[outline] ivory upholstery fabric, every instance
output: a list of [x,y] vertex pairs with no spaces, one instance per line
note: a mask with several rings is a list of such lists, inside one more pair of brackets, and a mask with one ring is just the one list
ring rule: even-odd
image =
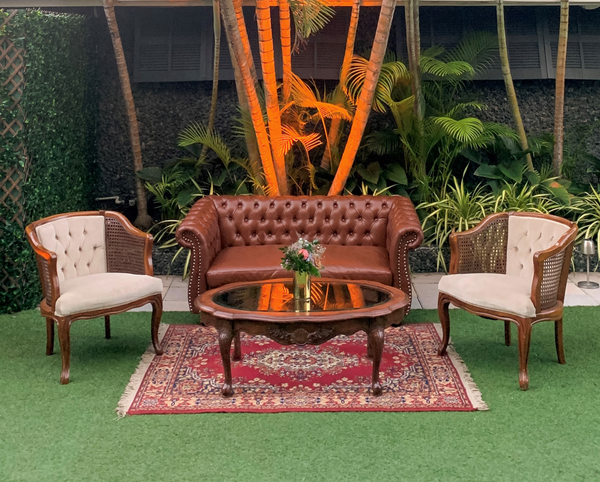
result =
[[553,246],[570,227],[548,219],[520,216],[509,216],[506,267],[506,275],[525,279],[531,285],[534,273],[533,256],[536,252],[545,250]]
[[132,302],[154,294],[162,294],[163,285],[160,279],[149,276],[124,273],[99,273],[66,280],[60,286],[61,295],[56,302],[55,309],[56,314],[60,316],[66,316],[86,311],[90,311],[108,308]]
[[[283,254],[280,248],[284,245],[266,245],[264,246],[243,246],[226,248],[219,252],[208,270],[206,275],[209,288],[214,288],[230,283],[244,281],[254,281],[281,278],[291,278],[292,274],[281,267],[281,259]],[[375,281],[388,285],[392,285],[392,275],[388,253],[385,248],[374,246],[350,246],[328,245],[323,260],[325,267],[322,272],[322,277],[341,279]]]
[[61,288],[65,281],[92,274],[106,273],[105,222],[103,216],[76,216],[49,222],[37,227],[36,232],[38,238],[43,247],[52,252],[56,253],[58,275]]
[[454,297],[461,301],[486,309],[516,314],[525,317],[533,317],[536,313],[535,307],[531,299],[531,293],[532,281],[523,277],[500,274],[488,274],[471,273],[447,275],[441,278],[438,287],[439,291]]

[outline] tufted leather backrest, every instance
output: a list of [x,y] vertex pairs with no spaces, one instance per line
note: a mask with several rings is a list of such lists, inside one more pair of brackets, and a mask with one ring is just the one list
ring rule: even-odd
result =
[[36,227],[36,234],[43,247],[56,254],[59,282],[91,274],[105,273],[107,271],[105,241],[105,223],[104,216],[72,216],[51,221]]
[[508,221],[508,232],[506,266],[506,275],[515,276],[532,281],[534,273],[533,256],[536,252],[545,250],[556,244],[564,233],[570,228],[566,225],[549,219],[534,217],[511,215]]
[[289,245],[302,236],[310,240],[318,239],[324,245],[374,246],[386,247],[386,241],[388,216],[395,197],[351,196],[285,196],[281,197],[241,196],[213,196],[212,200],[218,212],[221,241],[223,248],[234,246],[269,245]]

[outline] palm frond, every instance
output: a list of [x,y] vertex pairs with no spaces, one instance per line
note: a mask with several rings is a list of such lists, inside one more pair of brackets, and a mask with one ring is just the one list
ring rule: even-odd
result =
[[322,144],[319,133],[315,132],[307,135],[303,135],[292,126],[287,125],[283,125],[282,130],[281,143],[274,147],[283,155],[287,154],[294,144],[301,143],[306,151],[308,152]]
[[420,65],[424,74],[430,74],[440,78],[449,77],[458,77],[468,75],[473,75],[475,72],[473,67],[468,62],[462,61],[455,61],[445,62],[433,57],[422,55]]
[[179,146],[184,147],[196,144],[206,146],[215,152],[215,153],[221,160],[226,168],[231,161],[231,153],[229,148],[216,131],[212,131],[202,124],[198,123],[193,123],[183,130],[179,136]]
[[368,152],[383,156],[391,154],[396,154],[402,151],[402,143],[400,137],[394,131],[388,130],[378,130],[371,133],[365,137],[364,146]]
[[296,35],[296,43],[295,47],[297,47],[299,42],[307,39],[325,27],[333,17],[336,12],[326,0],[290,0],[289,4],[294,23]]
[[498,52],[498,42],[497,35],[490,32],[480,31],[471,33],[466,36],[451,50],[444,55],[442,59],[447,62],[460,61],[469,63],[472,66],[475,73],[479,73],[490,67],[493,62],[495,54]]
[[326,118],[339,118],[345,120],[352,120],[352,115],[350,111],[343,106],[325,101],[320,99],[320,95],[305,82],[296,75],[292,73],[291,84],[291,88],[292,96],[296,105],[306,108],[312,108],[316,109],[321,117]]
[[447,117],[432,117],[433,122],[442,128],[445,133],[460,142],[470,143],[479,137],[483,133],[484,129],[483,123],[479,119],[473,118],[465,118],[457,120]]

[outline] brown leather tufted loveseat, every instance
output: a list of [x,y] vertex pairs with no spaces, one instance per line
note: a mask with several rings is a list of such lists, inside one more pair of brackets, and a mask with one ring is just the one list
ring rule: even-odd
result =
[[291,277],[291,273],[280,267],[282,253],[278,248],[291,244],[299,238],[317,239],[326,247],[322,276],[330,278],[375,281],[398,287],[411,297],[411,287],[408,265],[408,250],[419,247],[424,237],[414,206],[408,198],[400,196],[302,196],[298,197],[226,196],[208,196],[195,203],[177,231],[176,238],[179,244],[192,250],[191,269],[188,296],[190,310],[195,311],[193,300],[203,292],[232,282]]

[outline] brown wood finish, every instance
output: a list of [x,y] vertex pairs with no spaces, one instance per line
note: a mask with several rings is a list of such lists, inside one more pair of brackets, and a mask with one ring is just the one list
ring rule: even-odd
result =
[[[494,214],[487,217],[479,224],[470,230],[459,233],[452,233],[450,237],[451,257],[450,270],[449,274],[459,274],[460,254],[458,247],[458,238],[480,232],[496,219],[511,216],[522,216],[549,219],[566,225],[569,229],[559,240],[555,245],[545,250],[534,253],[533,259],[534,267],[534,274],[532,283],[531,298],[536,310],[536,316],[529,318],[520,316],[515,314],[487,309],[467,303],[445,293],[440,292],[438,298],[438,313],[443,330],[443,338],[438,351],[439,356],[445,355],[449,340],[450,332],[449,303],[483,318],[503,320],[505,327],[505,343],[508,347],[511,343],[510,323],[517,324],[519,355],[519,384],[521,389],[526,391],[529,387],[528,362],[532,326],[542,321],[555,321],[555,341],[558,361],[561,365],[565,363],[562,323],[563,315],[563,305],[569,268],[573,246],[577,233],[577,228],[576,224],[562,218],[555,216],[538,213],[510,213]],[[545,310],[541,308],[541,289],[544,272],[544,261],[562,251],[565,252],[555,306]]]
[[[55,314],[55,305],[60,295],[59,281],[56,263],[57,259],[56,254],[43,248],[37,237],[35,228],[48,222],[70,217],[81,216],[103,216],[117,219],[128,234],[145,239],[143,256],[145,275],[153,276],[152,257],[152,248],[153,240],[152,236],[134,227],[122,214],[109,211],[89,211],[54,215],[29,224],[25,229],[28,240],[37,257],[44,298],[40,304],[40,313],[46,318],[47,338],[46,355],[52,355],[54,351],[54,323],[58,328],[58,335],[62,359],[61,384],[69,384],[70,364],[70,326],[75,321],[83,319],[91,319],[104,316],[105,322],[105,339],[111,339],[110,320],[110,315],[119,314],[144,305],[150,303],[153,309],[151,325],[151,338],[157,355],[162,355],[163,351],[160,346],[158,338],[158,331],[162,314],[162,294],[151,295],[135,301],[100,310],[87,311],[64,317]],[[50,292],[47,289],[42,268],[43,262],[47,262]]]
[[[402,322],[406,306],[409,302],[408,296],[398,289],[373,282],[360,281],[359,283],[388,293],[392,296],[389,301],[370,309],[353,309],[325,312],[257,312],[238,310],[218,305],[213,301],[214,296],[222,292],[238,287],[250,285],[259,285],[264,282],[236,283],[205,292],[194,301],[195,307],[202,311],[202,324],[215,327],[218,333],[220,351],[223,363],[225,380],[222,391],[223,396],[228,397],[233,395],[231,368],[231,342],[235,340],[233,360],[241,360],[240,332],[244,332],[253,336],[265,336],[283,345],[319,345],[339,335],[350,335],[363,330],[368,336],[367,355],[373,359],[372,388],[374,396],[381,396],[382,388],[379,377],[379,372],[384,343],[385,329]],[[269,280],[274,282],[287,280]],[[321,280],[325,282],[334,280]]]

